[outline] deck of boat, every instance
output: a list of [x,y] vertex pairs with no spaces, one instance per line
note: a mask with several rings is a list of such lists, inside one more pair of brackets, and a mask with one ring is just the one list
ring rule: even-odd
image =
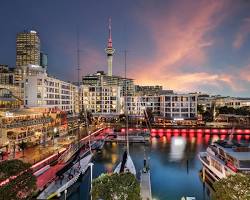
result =
[[[86,171],[88,164],[90,161],[92,157],[92,155],[87,155],[87,156],[81,159],[79,164],[78,162],[72,166],[73,167],[66,172],[65,172],[63,177],[62,179],[58,179],[52,182],[38,197],[38,199],[47,199],[54,196],[58,195],[73,184],[77,180],[81,173],[83,173]],[[71,177],[71,178],[69,177],[70,175]]]
[[142,200],[152,200],[151,187],[150,172],[149,170],[145,172],[142,171],[141,173],[140,184],[141,192],[141,196]]

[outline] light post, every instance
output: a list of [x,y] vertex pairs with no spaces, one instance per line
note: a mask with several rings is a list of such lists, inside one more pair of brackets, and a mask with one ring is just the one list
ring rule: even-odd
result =
[[64,200],[68,199],[67,198],[67,189],[65,189],[64,192]]
[[90,199],[92,200],[92,193],[91,195],[92,191],[92,187],[93,173],[93,165],[94,165],[91,161],[88,165],[90,166],[91,177],[89,178],[91,178],[91,182],[90,195]]

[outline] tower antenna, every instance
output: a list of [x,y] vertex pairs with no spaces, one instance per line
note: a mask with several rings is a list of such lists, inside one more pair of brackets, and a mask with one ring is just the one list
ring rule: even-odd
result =
[[107,55],[108,67],[108,76],[112,76],[112,69],[113,55],[115,51],[115,50],[112,45],[112,40],[111,25],[111,16],[109,19],[109,25],[108,30],[109,28],[109,34],[107,48],[105,48],[105,51]]

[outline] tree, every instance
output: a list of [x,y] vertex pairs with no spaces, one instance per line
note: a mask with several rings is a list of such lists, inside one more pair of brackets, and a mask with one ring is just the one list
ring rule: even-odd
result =
[[140,188],[138,180],[136,178],[133,174],[129,173],[121,173],[119,174],[116,173],[112,174],[103,174],[97,178],[93,181],[92,195],[92,199],[95,200],[103,199],[108,200],[141,200],[140,193]]
[[215,200],[244,200],[242,199],[246,200],[250,199],[250,175],[236,174],[237,175],[232,175],[226,178],[222,179],[217,182],[214,183],[213,186],[215,190],[215,191],[212,196],[212,199]]
[[33,174],[31,169],[30,168],[31,165],[27,163],[22,162],[21,160],[7,160],[0,163],[0,182],[5,181],[3,180],[9,179],[9,182],[8,182],[0,187],[0,200],[17,200],[32,199],[33,194],[36,190],[36,178]]

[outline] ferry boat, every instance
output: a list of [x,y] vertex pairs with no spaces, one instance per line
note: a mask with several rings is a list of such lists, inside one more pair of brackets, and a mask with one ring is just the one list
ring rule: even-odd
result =
[[200,152],[199,154],[199,158],[203,165],[203,173],[205,173],[209,175],[214,181],[217,181],[221,179],[237,173],[239,172],[244,173],[250,173],[250,146],[248,145],[238,143],[230,141],[222,140],[218,140],[212,144],[207,147],[206,152]]

